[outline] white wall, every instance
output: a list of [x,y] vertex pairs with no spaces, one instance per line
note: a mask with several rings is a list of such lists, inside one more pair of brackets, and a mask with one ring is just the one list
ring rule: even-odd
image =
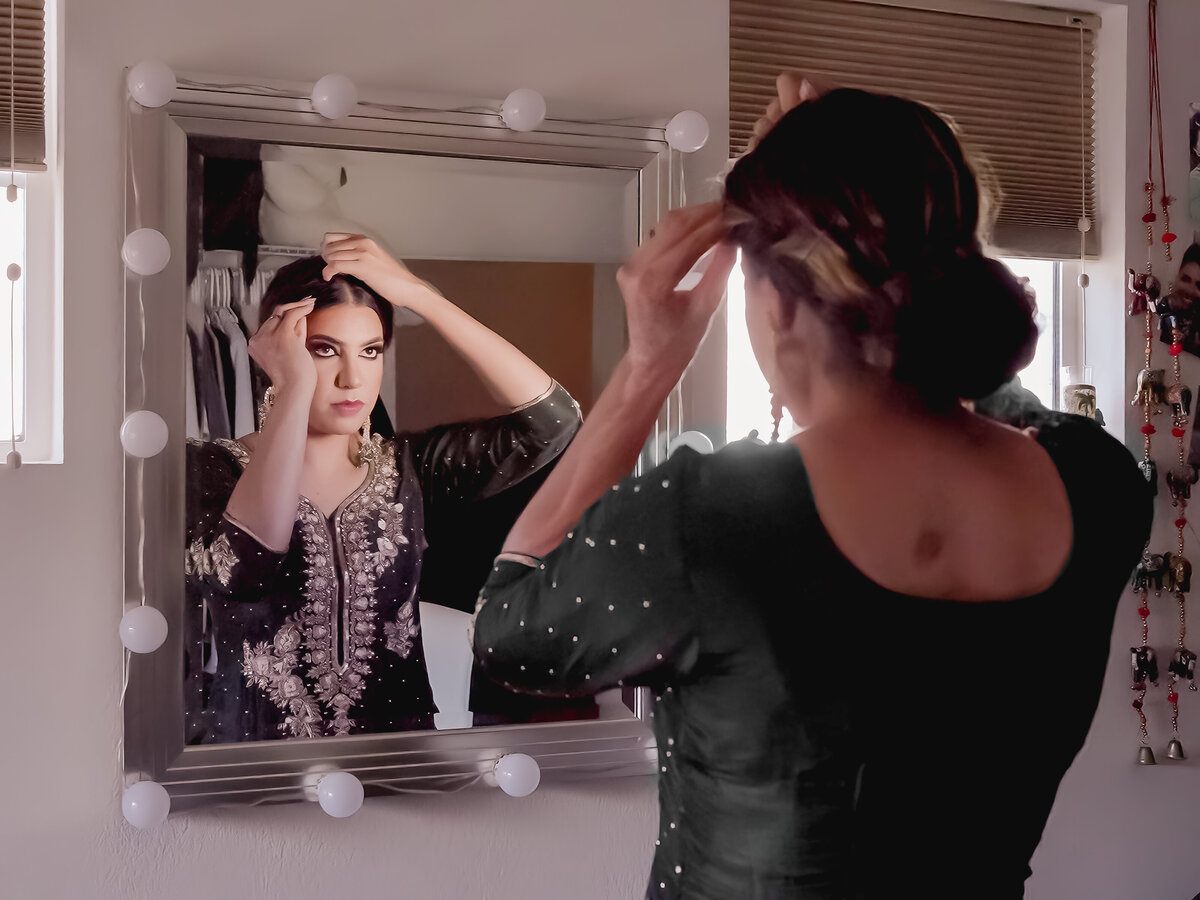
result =
[[[306,81],[339,69],[365,85],[498,97],[519,84],[536,87],[554,103],[576,101],[578,115],[660,117],[692,105],[715,125],[711,145],[690,162],[689,194],[724,161],[727,20],[724,0],[619,0],[590,4],[516,0],[495,4],[456,2],[356,3],[340,16],[318,0],[211,0],[203,4],[158,0],[71,0],[66,11],[66,464],[0,473],[0,565],[5,587],[0,654],[8,680],[8,738],[0,744],[0,769],[5,775],[0,826],[0,893],[7,897],[183,898],[352,896],[375,891],[411,897],[614,898],[638,896],[650,858],[655,816],[653,786],[643,779],[613,780],[544,789],[523,802],[486,792],[371,800],[355,818],[335,823],[307,804],[175,816],[156,834],[135,833],[119,819],[117,754],[120,658],[114,631],[120,607],[121,457],[115,430],[121,411],[120,206],[120,68],[154,55],[183,70]],[[1138,742],[1125,674],[1127,649],[1135,640],[1133,602],[1121,604],[1106,689],[1086,748],[1064,782],[1034,864],[1029,900],[1189,900],[1200,888],[1196,816],[1200,769],[1194,761],[1142,769],[1131,762]],[[1145,0],[1108,4],[1077,0],[1075,8],[1129,11],[1129,52],[1115,76],[1114,92],[1129,91],[1126,120],[1102,135],[1101,168],[1111,216],[1136,225],[1145,148]],[[1192,0],[1160,0],[1164,109],[1171,194],[1186,196],[1186,103],[1200,98],[1200,6]],[[1135,227],[1116,237],[1106,220],[1109,252],[1098,270],[1110,281],[1130,262],[1145,256]],[[1054,703],[1072,688],[1068,648],[1054,648],[1045,693],[1030,702]],[[1184,694],[1182,727],[1185,744],[1200,761],[1200,698]],[[1139,342],[1130,328],[1126,358],[1093,358],[1131,388]],[[1121,291],[1097,289],[1089,323],[1119,321]],[[1161,688],[1150,711],[1156,750],[1166,742]],[[1167,605],[1155,604],[1156,644],[1167,645]],[[1168,540],[1167,513],[1160,508],[1154,543]],[[1186,381],[1200,383],[1200,360],[1186,359]],[[1175,231],[1188,235],[1192,227],[1179,206]],[[1125,402],[1114,384],[1111,412]],[[1038,735],[1029,734],[1029,753],[1038,753]],[[1124,28],[1117,15],[1105,27]]]
[[[1129,685],[1129,648],[1140,641],[1140,631],[1133,592],[1126,592],[1118,611],[1104,691],[1087,744],[1065,778],[1037,853],[1027,891],[1027,900],[1190,900],[1200,891],[1200,860],[1196,811],[1200,790],[1200,695],[1182,690],[1180,726],[1182,742],[1193,758],[1180,764],[1164,758],[1170,731],[1165,678],[1146,700],[1152,743],[1160,765],[1141,768],[1134,763],[1139,738]],[[1093,290],[1089,290],[1089,361],[1097,368],[1101,407],[1140,459],[1140,420],[1129,405],[1135,373],[1143,364],[1142,328],[1125,317],[1123,283],[1125,266],[1142,267],[1147,256],[1143,214],[1147,139],[1146,0],[1124,0],[1118,3],[1074,2],[1072,6],[1105,14],[1098,54],[1101,67],[1098,83],[1108,115],[1098,130],[1098,160],[1102,205],[1103,260],[1090,266]],[[1159,0],[1158,24],[1168,192],[1181,200],[1172,208],[1172,229],[1181,236],[1176,261],[1200,223],[1187,221],[1187,104],[1200,98],[1200,5],[1191,0]],[[1175,605],[1172,597],[1151,599],[1151,643],[1168,659],[1175,638]],[[1055,648],[1044,693],[1029,702],[1053,704],[1073,690],[1068,648]],[[1161,552],[1175,545],[1170,500],[1159,494],[1151,546]],[[1154,454],[1162,474],[1172,465],[1174,441],[1169,434],[1169,416],[1159,417]],[[1184,383],[1200,385],[1200,360],[1184,354]],[[1200,616],[1193,602],[1191,647],[1200,645]],[[1188,532],[1189,557],[1200,562],[1200,539]],[[1168,266],[1157,253],[1154,271],[1173,275],[1177,261]],[[1164,365],[1166,347],[1156,343],[1156,365]],[[1029,734],[1029,754],[1038,753],[1038,735]],[[1124,115],[1110,115],[1125,100]]]
[[137,833],[123,823],[119,809],[120,656],[115,627],[121,611],[121,455],[116,429],[122,412],[121,185],[122,68],[146,57],[159,57],[180,70],[241,77],[312,81],[329,71],[345,72],[362,86],[499,98],[518,85],[537,88],[560,115],[665,119],[682,108],[698,108],[714,126],[710,146],[689,160],[689,193],[696,198],[703,177],[721,169],[727,137],[727,12],[724,0],[615,0],[586,4],[554,0],[357,2],[336,8],[320,0],[104,0],[65,0],[65,465],[0,473],[0,566],[4,587],[0,655],[9,678],[9,734],[0,745],[0,770],[6,777],[0,805],[0,896],[16,898],[152,898],[398,896],[445,898],[615,898],[639,896],[646,879],[655,827],[654,785],[647,779],[606,780],[544,789],[522,802],[492,792],[372,799],[353,820],[333,821],[308,804],[178,815],[156,834]]

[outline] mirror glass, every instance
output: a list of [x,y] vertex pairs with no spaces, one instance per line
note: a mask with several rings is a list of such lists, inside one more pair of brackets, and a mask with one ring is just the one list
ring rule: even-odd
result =
[[[204,744],[630,717],[630,706],[619,692],[573,701],[510,694],[473,673],[468,624],[478,591],[509,527],[554,464],[550,461],[497,480],[487,470],[507,463],[478,449],[537,415],[551,430],[537,440],[556,443],[575,417],[571,397],[585,416],[625,348],[624,317],[614,273],[638,240],[638,170],[437,156],[190,135],[187,142],[186,343],[183,356],[186,459],[183,641],[184,744]],[[332,511],[302,497],[291,547],[278,556],[222,515],[230,490],[253,455],[267,381],[245,349],[261,319],[263,296],[280,268],[317,254],[327,234],[365,234],[454,304],[516,346],[565,389],[518,413],[498,407],[477,375],[435,330],[409,309],[392,309],[394,334],[381,355],[383,376],[370,428],[383,455],[369,466],[362,485]],[[450,501],[432,500],[442,483],[421,468],[472,469]]]

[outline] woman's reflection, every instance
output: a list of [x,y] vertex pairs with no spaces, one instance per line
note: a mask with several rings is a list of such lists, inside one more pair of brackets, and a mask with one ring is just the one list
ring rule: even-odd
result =
[[[495,495],[541,469],[563,451],[580,424],[578,407],[569,395],[519,350],[445,299],[362,235],[347,235],[326,244],[322,257],[304,258],[279,270],[262,303],[263,323],[249,343],[250,354],[270,379],[258,431],[230,440],[188,444],[186,587],[190,617],[210,623],[204,634],[188,637],[186,739],[193,744],[432,728],[435,709],[426,668],[417,595],[427,532],[453,534],[452,522],[473,501]],[[384,439],[369,427],[383,376],[382,355],[392,336],[392,304],[416,311],[463,356],[507,414]]]

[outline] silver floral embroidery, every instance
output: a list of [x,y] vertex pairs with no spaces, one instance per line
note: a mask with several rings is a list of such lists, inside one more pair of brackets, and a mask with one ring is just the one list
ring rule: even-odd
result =
[[[278,707],[289,713],[282,728],[298,736],[344,735],[356,724],[349,714],[362,697],[376,654],[372,647],[377,637],[376,580],[399,558],[399,547],[411,543],[405,532],[404,504],[389,502],[397,490],[398,476],[391,442],[385,442],[366,484],[340,511],[336,524],[341,547],[334,546],[322,512],[302,496],[298,508],[305,563],[305,605],[277,632],[274,644],[246,645],[244,671],[249,683],[264,690]],[[420,632],[415,603],[409,599],[401,607],[394,622],[384,623],[385,647],[407,659]],[[343,550],[345,596],[341,596],[343,615],[338,622],[340,589],[334,553]],[[221,441],[244,467],[249,457],[239,443]],[[346,659],[339,664],[338,646],[344,633]],[[379,530],[372,543],[367,525],[374,524]],[[296,673],[303,663],[305,678]],[[305,687],[313,684],[312,695]]]
[[223,532],[206,548],[201,538],[195,539],[185,552],[185,575],[193,575],[200,576],[215,575],[222,586],[228,587],[232,576],[232,571],[239,561],[229,542],[228,537]]
[[294,673],[298,663],[297,655],[301,642],[301,634],[292,616],[288,618],[282,628],[275,634],[272,643],[259,642],[252,648],[248,641],[243,642],[243,672],[249,684],[263,690],[277,706],[289,713],[278,727],[282,731],[297,737],[321,737],[322,716],[319,705],[307,690],[302,678]]
[[414,645],[414,640],[420,632],[419,626],[414,620],[414,611],[415,603],[411,600],[407,600],[400,608],[396,617],[396,621],[385,623],[384,627],[387,649],[395,653],[403,659],[408,659]]

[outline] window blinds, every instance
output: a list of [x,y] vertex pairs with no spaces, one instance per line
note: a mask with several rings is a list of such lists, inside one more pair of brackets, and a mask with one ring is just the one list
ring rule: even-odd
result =
[[[18,171],[40,171],[45,169],[45,13],[43,0],[15,0],[15,28],[10,28],[10,4],[0,0],[0,169],[8,170],[12,164],[13,148],[10,143],[10,111],[15,105],[15,166]],[[15,44],[10,40],[15,31]],[[10,54],[10,46],[16,51]]]
[[[1081,246],[1077,223],[1083,205],[1095,223],[1093,64],[1097,16],[973,0],[950,5],[934,0],[904,6],[897,0],[730,0],[730,155],[741,154],[765,105],[775,94],[775,78],[783,70],[793,70],[836,85],[896,94],[924,102],[954,121],[969,152],[987,162],[1000,200],[991,243],[1007,255],[1052,258],[1077,257]],[[1098,229],[1086,235],[1089,255],[1098,252]],[[887,135],[878,135],[881,165],[887,162]],[[1081,116],[1081,78],[1084,103]]]

